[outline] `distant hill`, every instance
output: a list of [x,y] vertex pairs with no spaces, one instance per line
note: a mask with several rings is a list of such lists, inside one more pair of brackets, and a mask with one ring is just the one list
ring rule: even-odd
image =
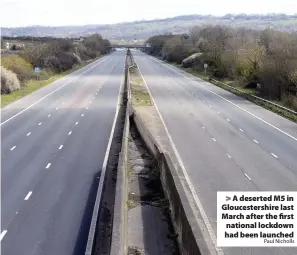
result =
[[35,26],[12,28],[1,28],[2,36],[31,36],[42,37],[46,36],[61,37],[74,37],[87,36],[91,34],[98,33],[112,40],[118,40],[122,39],[127,40],[137,40],[146,39],[151,36],[159,34],[170,33],[176,34],[188,32],[189,28],[196,25],[219,24],[234,26],[238,27],[241,26],[262,30],[268,27],[284,31],[297,32],[297,14],[293,15],[278,14],[256,15],[239,14],[237,15],[228,14],[224,16],[219,17],[208,15],[186,15],[163,19],[147,20],[120,23],[116,24],[75,26],[61,26],[57,27],[41,26]]

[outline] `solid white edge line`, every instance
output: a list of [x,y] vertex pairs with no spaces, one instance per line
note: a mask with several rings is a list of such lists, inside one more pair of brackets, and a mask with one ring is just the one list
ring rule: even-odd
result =
[[0,235],[0,243],[6,234],[7,232],[7,230],[3,230]]
[[51,165],[51,163],[48,163],[46,167],[47,170]]
[[63,145],[60,145],[59,148],[60,151],[63,147]]
[[[90,70],[95,68],[98,65],[103,62],[110,57],[110,56],[111,55],[107,56],[103,59],[102,59],[95,64],[91,66],[91,67],[79,74],[74,77],[53,91],[41,98],[37,101],[29,106],[18,113],[9,118],[0,124],[0,126],[1,126],[9,121],[14,118],[31,108],[35,105],[37,104],[46,98],[62,88],[82,75]],[[70,72],[69,76],[71,74]],[[64,78],[67,76],[63,77]]]
[[[212,228],[212,227],[200,200],[190,179],[184,165],[180,156],[173,141],[169,132],[162,116],[157,106],[149,88],[144,78],[139,66],[138,67],[139,73],[140,73],[145,85],[148,90],[149,93],[158,113],[163,124],[166,132],[169,138],[171,144],[173,148],[175,155],[177,158],[182,170],[185,177],[185,179],[191,191],[192,195],[199,210],[204,223],[210,236],[212,240],[211,240],[215,248],[218,255],[222,255],[224,254],[221,248],[217,247],[216,242],[217,244],[216,236]],[[198,225],[200,221],[196,214]],[[195,210],[193,210],[194,212],[195,214]],[[211,247],[210,248],[212,251]]]
[[[101,201],[103,188],[108,159],[110,151],[111,145],[113,139],[115,128],[117,118],[120,106],[120,97],[123,85],[124,85],[125,65],[124,66],[122,73],[122,77],[121,84],[119,90],[117,103],[116,107],[116,111],[110,135],[103,163],[101,172],[100,179],[97,192],[96,199],[93,211],[91,223],[90,225],[88,238],[86,247],[85,254],[92,254],[88,252],[92,252],[95,235],[95,230],[97,223],[98,214]],[[113,67],[112,69],[116,66],[117,62]]]
[[24,200],[28,200],[32,194],[34,192],[31,191],[29,192],[28,193],[24,199]]
[[[264,120],[256,115],[245,109],[241,107],[227,99],[221,96],[209,89],[204,86],[198,82],[190,79],[190,78],[168,66],[169,65],[164,64],[159,61],[155,60],[160,63],[164,66],[170,69],[176,73],[197,84],[201,87],[208,91],[224,100],[229,103],[240,109],[266,124],[282,133],[294,140],[297,141],[297,138],[284,131],[270,123]],[[193,77],[197,79],[199,77],[194,76]]]
[[16,147],[17,146],[14,146],[9,150],[13,151]]

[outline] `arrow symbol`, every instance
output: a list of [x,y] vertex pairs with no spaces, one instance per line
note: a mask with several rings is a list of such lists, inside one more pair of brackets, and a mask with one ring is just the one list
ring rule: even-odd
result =
[[227,196],[226,197],[226,201],[232,200],[231,199],[231,197]]

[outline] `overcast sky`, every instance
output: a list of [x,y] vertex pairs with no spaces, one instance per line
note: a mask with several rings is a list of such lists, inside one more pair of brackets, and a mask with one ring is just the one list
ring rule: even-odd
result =
[[229,13],[245,13],[249,14],[256,13],[285,13],[290,14],[297,13],[297,0],[184,0],[151,0],[147,1],[135,0],[84,0],[80,1],[76,0],[49,0],[45,1],[39,0],[1,0],[1,27],[7,27],[37,25],[46,25],[50,26],[71,25],[100,24],[106,24],[145,19],[163,18],[189,14],[202,14],[223,15]]

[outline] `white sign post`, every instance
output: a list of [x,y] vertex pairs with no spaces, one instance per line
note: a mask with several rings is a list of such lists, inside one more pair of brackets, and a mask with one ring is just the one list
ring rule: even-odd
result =
[[204,66],[205,74],[206,76],[206,72],[208,65],[208,64],[204,63]]

